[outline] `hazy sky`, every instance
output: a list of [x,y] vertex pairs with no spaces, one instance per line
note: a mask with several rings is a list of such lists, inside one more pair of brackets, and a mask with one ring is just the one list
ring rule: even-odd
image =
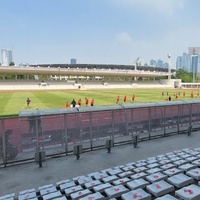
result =
[[96,64],[133,64],[137,57],[142,57],[143,61],[149,63],[150,58],[157,59],[161,58],[167,62],[167,53],[170,52],[172,57],[172,67],[175,68],[175,63],[177,56],[188,51],[188,46],[200,46],[200,0],[0,0],[0,49],[13,49],[14,62],[18,64],[22,62],[27,62],[32,64],[47,63],[70,63],[70,58],[77,58],[77,63]]

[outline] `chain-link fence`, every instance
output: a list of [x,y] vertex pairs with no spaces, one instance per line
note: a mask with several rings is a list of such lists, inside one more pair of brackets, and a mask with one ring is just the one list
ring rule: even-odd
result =
[[41,150],[45,150],[47,156],[62,154],[68,154],[72,152],[74,145],[82,144],[84,150],[91,150],[95,148],[104,147],[107,139],[114,139],[114,145],[126,142],[131,142],[133,134],[138,134],[140,139],[150,139],[156,137],[165,136],[169,134],[176,134],[185,132],[191,124],[194,129],[200,128],[200,101],[190,101],[177,101],[157,103],[131,104],[92,107],[48,110],[24,111],[20,113],[19,117],[7,118],[0,118],[0,164],[6,164],[29,160],[34,158],[35,153]]

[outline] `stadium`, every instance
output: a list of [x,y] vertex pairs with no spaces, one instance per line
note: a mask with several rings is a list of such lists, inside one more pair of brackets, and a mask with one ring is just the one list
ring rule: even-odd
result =
[[[1,117],[1,156],[0,161],[1,165],[0,200],[17,199],[21,200],[28,199],[41,199],[45,200],[58,199],[64,200],[69,199],[179,199],[200,199],[199,184],[200,178],[197,174],[199,173],[199,138],[200,100],[196,99],[189,100],[140,103],[128,103],[82,107],[68,108],[35,109],[21,110],[18,116]],[[180,79],[171,79],[171,73],[167,71],[146,70],[133,67],[106,65],[77,65],[70,66],[66,65],[53,66],[46,65],[15,67],[0,67],[0,74],[12,74],[16,76],[15,80],[0,80],[0,92],[9,91],[15,92],[22,91],[40,91],[44,92],[60,90],[77,91],[93,91],[114,90],[156,89],[167,90],[186,87],[198,88],[198,84],[182,84]],[[35,79],[17,80],[18,75],[40,77],[45,75],[45,79]],[[66,80],[53,80],[61,77]],[[163,76],[167,79],[159,79]]]

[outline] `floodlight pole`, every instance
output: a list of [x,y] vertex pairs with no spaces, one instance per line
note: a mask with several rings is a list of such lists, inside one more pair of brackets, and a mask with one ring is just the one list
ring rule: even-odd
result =
[[171,56],[168,52],[168,80],[172,79],[171,78]]

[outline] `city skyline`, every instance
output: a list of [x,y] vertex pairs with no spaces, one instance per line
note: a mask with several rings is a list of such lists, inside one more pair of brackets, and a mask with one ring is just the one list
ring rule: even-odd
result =
[[1,7],[0,30],[1,34],[0,41],[0,49],[13,49],[13,59],[16,64],[21,62],[34,64],[45,63],[70,63],[70,58],[76,58],[78,63],[99,64],[133,64],[139,56],[147,63],[152,59],[156,60],[161,59],[167,62],[167,54],[170,53],[172,61],[172,68],[176,69],[176,58],[184,52],[191,46],[200,46],[200,39],[198,35],[200,29],[197,25],[200,14],[198,10],[200,2],[196,0],[192,1],[186,0],[158,0],[110,0],[94,1],[90,0],[80,1],[66,1],[62,0],[58,1],[50,0],[47,2],[41,1],[11,0],[1,1]]

